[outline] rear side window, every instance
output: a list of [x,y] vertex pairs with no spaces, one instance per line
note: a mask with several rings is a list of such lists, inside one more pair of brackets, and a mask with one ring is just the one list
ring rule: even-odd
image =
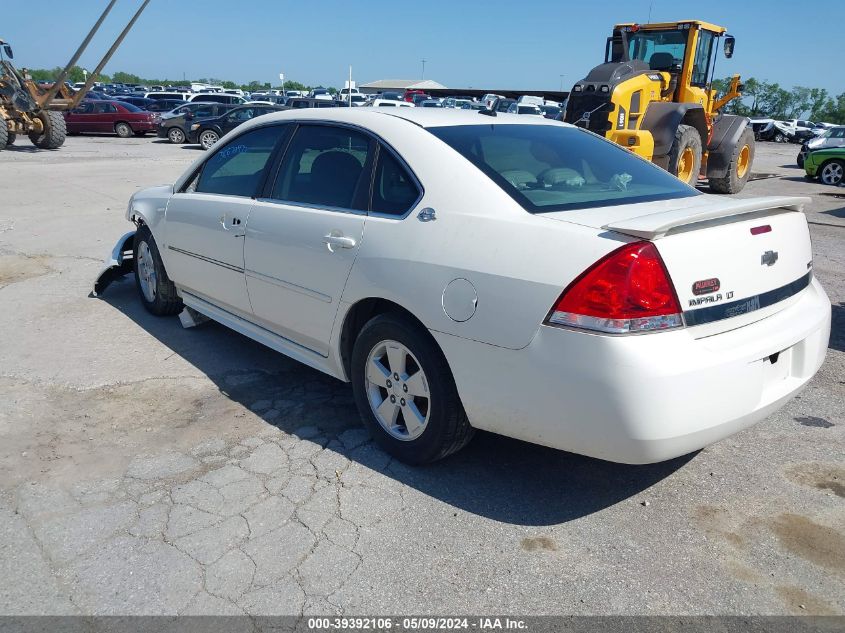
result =
[[277,200],[303,203],[317,206],[361,210],[365,212],[369,181],[365,174],[370,148],[370,141],[364,134],[343,127],[323,126],[300,126],[290,143],[273,188],[272,197]]
[[481,124],[473,125],[427,128],[430,132],[464,156],[529,212],[537,213],[618,205],[689,197],[701,194],[667,172],[620,147],[579,128],[560,125]]
[[195,188],[195,192],[248,197],[255,195],[271,155],[284,132],[285,126],[268,126],[252,130],[235,138],[213,154],[204,164]]
[[373,185],[372,204],[371,208],[372,212],[398,216],[402,216],[409,212],[420,196],[421,192],[407,170],[387,148],[381,147],[375,173],[375,177]]

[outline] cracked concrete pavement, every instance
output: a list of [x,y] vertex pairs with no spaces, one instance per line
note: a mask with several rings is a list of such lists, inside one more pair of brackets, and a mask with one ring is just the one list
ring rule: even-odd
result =
[[112,285],[101,300],[88,297],[102,259],[128,226],[122,218],[129,195],[138,187],[175,180],[198,151],[149,140],[73,136],[59,152],[37,152],[23,142],[0,154],[0,497],[0,614],[376,614],[380,613],[651,614],[845,614],[845,371],[845,208],[835,189],[804,183],[793,163],[797,146],[760,145],[755,169],[777,177],[753,182],[743,194],[810,193],[816,272],[834,301],[834,331],[827,362],[804,394],[766,421],[695,455],[652,466],[624,467],[481,433],[465,451],[429,468],[411,468],[392,460],[374,446],[358,421],[350,388],[212,323],[184,331],[176,319],[156,319],[140,308],[130,279]]

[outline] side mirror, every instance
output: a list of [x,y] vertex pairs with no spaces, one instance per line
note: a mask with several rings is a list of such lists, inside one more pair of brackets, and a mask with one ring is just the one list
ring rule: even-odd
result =
[[735,37],[730,35],[726,35],[724,42],[724,54],[727,59],[729,59],[733,56],[735,45]]
[[6,55],[10,59],[14,59],[14,57],[12,49],[10,45],[8,44],[4,44],[3,48]]

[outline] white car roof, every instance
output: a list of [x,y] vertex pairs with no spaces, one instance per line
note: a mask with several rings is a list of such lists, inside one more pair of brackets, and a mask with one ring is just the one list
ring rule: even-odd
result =
[[515,114],[498,113],[496,117],[485,116],[474,110],[427,108],[381,108],[377,107],[357,108],[344,108],[306,108],[279,112],[247,122],[242,127],[250,126],[270,120],[313,120],[342,122],[361,125],[377,131],[382,117],[386,116],[404,119],[422,128],[467,125],[510,124],[529,125],[572,125],[544,118],[529,118]]

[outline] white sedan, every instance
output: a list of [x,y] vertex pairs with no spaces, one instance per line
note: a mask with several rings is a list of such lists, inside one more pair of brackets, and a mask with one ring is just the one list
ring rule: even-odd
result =
[[263,116],[241,125],[199,158],[174,184],[141,190],[130,199],[126,217],[137,227],[117,243],[110,268],[94,287],[98,295],[112,277],[134,269],[140,300],[153,315],[207,316],[278,351],[352,385],[360,415],[381,447],[403,461],[419,464],[439,459],[465,446],[476,428],[611,461],[648,464],[692,452],[758,422],[786,403],[810,380],[825,358],[830,328],[830,301],[813,274],[811,245],[801,197],[737,199],[704,195],[635,155],[582,129],[536,117],[430,109],[301,109]]

